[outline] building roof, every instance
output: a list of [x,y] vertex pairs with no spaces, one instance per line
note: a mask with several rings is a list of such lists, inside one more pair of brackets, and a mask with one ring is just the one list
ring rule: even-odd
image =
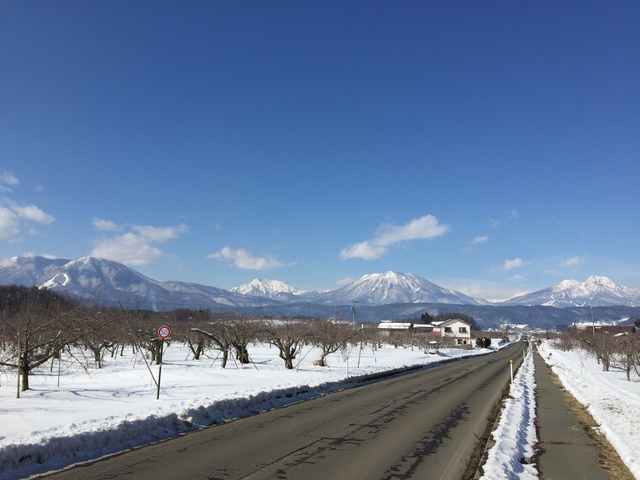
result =
[[414,325],[410,322],[394,322],[384,321],[379,323],[377,328],[382,329],[394,329],[396,330],[409,329]]

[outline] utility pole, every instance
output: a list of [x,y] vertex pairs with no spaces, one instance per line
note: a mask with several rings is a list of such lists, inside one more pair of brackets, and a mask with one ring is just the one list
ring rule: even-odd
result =
[[352,300],[352,327],[356,328],[355,327],[355,303],[358,303],[358,301],[354,300]]

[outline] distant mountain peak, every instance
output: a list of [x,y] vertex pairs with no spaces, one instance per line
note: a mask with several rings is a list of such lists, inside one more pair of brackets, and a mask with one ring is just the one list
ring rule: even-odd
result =
[[589,276],[584,282],[573,280],[564,280],[548,288],[514,297],[501,303],[505,305],[538,305],[559,307],[608,306],[618,305],[635,307],[640,305],[640,289],[633,289],[620,286],[606,276]]
[[279,297],[283,294],[300,295],[307,292],[298,289],[282,281],[262,279],[257,278],[246,284],[228,289],[230,292],[239,293],[245,295],[264,296],[270,298],[275,298]]
[[327,292],[323,296],[326,303],[332,302],[336,304],[355,301],[372,305],[400,303],[439,303],[480,305],[489,303],[483,300],[473,298],[456,291],[443,288],[415,274],[388,271],[383,273],[376,273],[364,275],[350,284],[336,290]]
[[615,288],[620,288],[620,286],[618,285],[609,278],[604,276],[594,276],[596,275],[587,278],[587,280],[583,283],[588,286],[594,286],[608,288],[612,289]]

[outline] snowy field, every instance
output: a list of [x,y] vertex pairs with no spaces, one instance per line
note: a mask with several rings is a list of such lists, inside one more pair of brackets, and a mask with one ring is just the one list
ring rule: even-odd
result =
[[[362,376],[471,355],[488,354],[488,350],[441,350],[440,355],[425,355],[422,350],[386,347],[374,351],[369,347],[334,354],[328,358],[329,366],[324,368],[312,366],[318,352],[312,349],[303,350],[297,370],[286,370],[277,350],[264,345],[250,347],[249,352],[255,364],[240,366],[231,361],[223,371],[215,358],[192,359],[185,346],[174,342],[167,350],[162,368],[160,400],[151,373],[158,378],[158,365],[152,365],[150,373],[141,357],[125,351],[124,357],[106,358],[104,369],[96,369],[88,357],[81,363],[49,365],[31,378],[31,389],[16,398],[17,380],[13,372],[0,371],[0,478],[8,480],[21,478],[180,434],[189,431],[348,387],[357,383]],[[633,453],[640,451],[640,380],[626,381],[622,373],[603,374],[594,360],[571,352],[560,352],[545,344],[541,350],[543,357],[552,365],[570,391],[580,400],[590,405],[590,411],[636,477],[640,479],[639,464]],[[529,354],[518,372],[494,434],[495,445],[489,452],[484,479],[537,479],[535,466],[520,464],[520,457],[531,457],[536,439],[533,424],[535,418],[533,362]]]

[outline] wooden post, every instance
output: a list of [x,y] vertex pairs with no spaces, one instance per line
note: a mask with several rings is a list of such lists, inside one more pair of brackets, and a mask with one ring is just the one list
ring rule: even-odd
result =
[[513,374],[513,360],[510,360],[510,372],[511,378],[511,382],[512,384],[514,379]]

